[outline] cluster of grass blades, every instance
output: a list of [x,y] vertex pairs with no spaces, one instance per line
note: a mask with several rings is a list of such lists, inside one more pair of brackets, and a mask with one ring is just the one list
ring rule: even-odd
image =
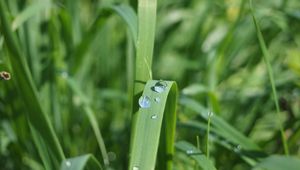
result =
[[211,170],[219,169],[296,170],[300,168],[299,151],[300,127],[299,123],[300,77],[299,53],[300,41],[298,8],[300,4],[298,0],[256,2],[254,7],[251,0],[230,0],[222,1],[198,0],[185,1],[179,0],[148,0],[104,1],[56,0],[10,1],[0,0],[0,162],[4,169],[63,170],[103,169],[158,170],[184,169]]

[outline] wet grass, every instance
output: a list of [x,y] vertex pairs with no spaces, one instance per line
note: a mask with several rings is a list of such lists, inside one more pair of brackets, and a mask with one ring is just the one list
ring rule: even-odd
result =
[[[163,1],[143,0],[112,1],[46,0],[34,1],[0,0],[0,90],[0,164],[3,169],[76,169],[90,168],[95,169],[206,169],[231,169],[235,170],[252,169],[295,169],[299,168],[300,110],[300,31],[299,16],[300,2],[296,0],[261,1],[253,0],[252,9],[248,0],[230,0],[220,1],[198,0],[167,0]],[[149,97],[151,107],[145,108],[138,104],[141,95]],[[153,88],[157,82],[166,82],[165,93],[159,93]]]

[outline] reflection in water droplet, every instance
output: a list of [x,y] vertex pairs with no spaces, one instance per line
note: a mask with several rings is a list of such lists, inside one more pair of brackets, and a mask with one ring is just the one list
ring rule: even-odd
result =
[[139,167],[138,166],[134,166],[132,170],[139,170]]
[[149,108],[151,103],[150,102],[150,98],[147,96],[142,96],[140,97],[138,103],[139,101],[139,106],[142,108]]
[[159,103],[160,102],[160,98],[158,97],[157,97],[153,100],[155,100],[155,102]]
[[194,153],[194,151],[192,150],[188,150],[187,149],[186,154],[190,154],[189,155]]
[[151,116],[151,119],[157,119],[158,117],[159,116],[155,114]]
[[66,166],[69,167],[71,166],[71,162],[70,161],[66,161]]
[[158,93],[163,93],[161,92],[165,91],[166,87],[167,87],[167,83],[163,81],[159,81],[152,87],[152,91],[153,90]]

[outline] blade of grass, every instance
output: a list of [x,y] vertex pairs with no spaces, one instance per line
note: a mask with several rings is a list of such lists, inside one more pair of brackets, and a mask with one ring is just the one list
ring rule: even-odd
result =
[[272,89],[272,93],[274,98],[274,102],[275,104],[277,115],[278,125],[280,129],[281,136],[284,149],[284,153],[287,155],[289,155],[289,151],[288,146],[284,132],[283,126],[281,121],[280,120],[280,110],[278,100],[277,93],[274,81],[273,72],[273,70],[270,62],[270,58],[271,58],[266,46],[262,33],[258,24],[255,16],[254,11],[252,4],[252,0],[250,0],[250,5],[251,13],[256,30],[257,36],[259,43],[261,49],[263,54],[263,58],[266,65]]
[[104,165],[107,166],[109,165],[109,160],[106,149],[103,137],[102,136],[101,131],[100,131],[98,122],[96,121],[97,119],[94,112],[90,106],[87,98],[84,94],[80,89],[75,81],[69,77],[65,77],[66,80],[68,85],[81,100],[83,109],[87,116],[91,124],[93,130],[95,134],[99,147],[101,153],[103,158]]
[[174,152],[175,125],[176,117],[175,111],[176,107],[177,86],[175,82],[168,81],[164,81],[166,84],[165,90],[160,93],[153,91],[155,84],[160,81],[149,80],[146,85],[143,94],[145,101],[139,101],[143,107],[143,102],[147,102],[150,105],[145,108],[141,107],[136,115],[136,120],[133,125],[131,138],[132,146],[130,152],[130,162],[129,169],[139,168],[140,169],[155,169],[155,165],[159,142],[160,137],[162,142],[160,148],[163,153],[161,153],[163,160],[159,159],[157,160],[161,161],[159,165],[162,169],[172,169],[172,156]]
[[32,17],[36,15],[40,12],[47,9],[52,7],[51,1],[45,0],[41,1],[33,1],[36,3],[34,3],[17,15],[17,16],[12,23],[12,30],[14,31],[18,29],[21,25]]
[[256,165],[254,169],[260,169],[260,168],[268,170],[281,170],[285,169],[292,170],[298,170],[300,166],[300,161],[297,157],[283,156],[275,155],[273,155],[263,160],[260,163]]
[[65,157],[61,146],[56,135],[47,115],[43,111],[40,103],[38,97],[36,88],[34,84],[24,57],[21,51],[21,49],[16,38],[16,35],[12,33],[11,26],[7,15],[8,11],[7,11],[3,0],[0,0],[0,6],[1,30],[5,38],[5,42],[7,46],[10,53],[9,58],[12,66],[13,72],[12,76],[24,102],[26,104],[27,110],[28,118],[33,127],[38,131],[42,138],[49,148],[53,156],[54,162],[61,162]]
[[128,27],[130,31],[134,41],[135,47],[137,43],[137,17],[135,13],[131,7],[127,5],[121,4],[123,5],[117,5],[107,6],[103,8],[99,9],[101,10],[99,14],[93,24],[85,35],[83,39],[77,46],[75,49],[74,55],[74,63],[72,67],[72,73],[77,73],[78,70],[83,60],[85,55],[96,36],[95,35],[106,22],[110,15],[114,12],[117,14],[124,20]]
[[60,169],[63,170],[71,170],[69,169],[76,170],[82,170],[86,169],[97,170],[101,170],[103,169],[100,164],[94,156],[90,154],[85,154],[87,155],[84,155],[72,158],[67,159],[62,162],[61,167]]
[[176,143],[176,148],[181,151],[188,155],[189,156],[196,161],[199,166],[204,170],[216,170],[216,169],[213,164],[208,158],[205,154],[204,154],[196,147],[189,143],[185,141],[180,141]]
[[[211,123],[213,127],[217,129],[219,134],[227,140],[237,145],[240,145],[244,150],[258,151],[260,150],[258,146],[252,141],[237,130],[225,121],[220,117],[215,114],[211,117]],[[200,116],[206,120],[208,120],[208,116],[209,110],[200,105],[199,103],[192,99],[186,98],[182,98],[180,101],[181,104],[189,108],[198,113],[199,113]]]

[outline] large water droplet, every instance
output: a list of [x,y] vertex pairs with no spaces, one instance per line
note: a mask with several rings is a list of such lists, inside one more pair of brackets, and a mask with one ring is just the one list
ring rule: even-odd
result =
[[155,102],[159,103],[160,102],[160,98],[158,97],[157,97],[153,100],[155,100]]
[[158,117],[159,116],[155,114],[151,116],[151,119],[157,119]]
[[138,166],[134,166],[132,170],[139,170],[139,167]]
[[66,166],[69,167],[71,166],[71,162],[70,161],[66,161]]
[[150,98],[147,96],[142,96],[140,97],[138,103],[139,101],[139,106],[142,108],[149,108],[151,104],[150,102]]
[[167,83],[163,81],[158,81],[152,88],[152,90],[158,93],[163,93],[161,92],[165,91],[166,87],[167,87]]

